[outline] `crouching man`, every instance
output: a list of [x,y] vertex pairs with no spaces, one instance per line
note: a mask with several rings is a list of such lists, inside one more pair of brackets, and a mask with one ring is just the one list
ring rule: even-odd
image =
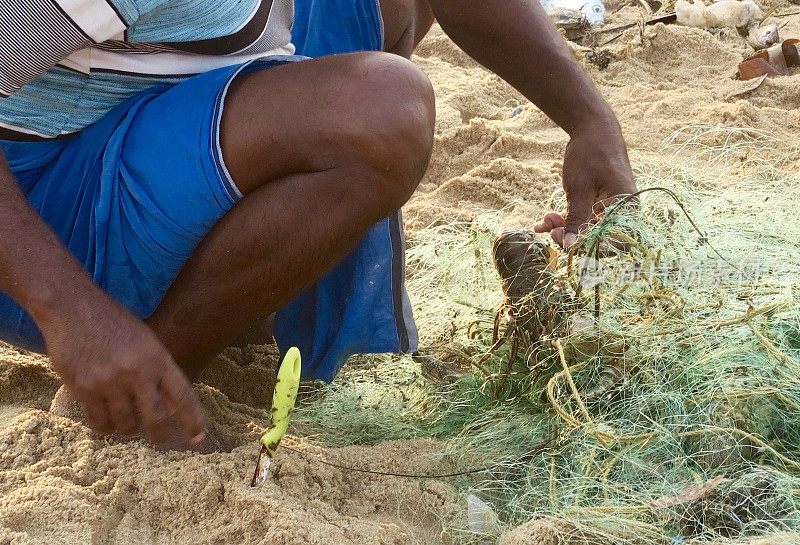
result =
[[[276,335],[280,346],[299,345],[311,376],[330,380],[348,354],[414,350],[417,338],[403,285],[403,242],[398,210],[411,196],[427,168],[433,139],[434,97],[428,78],[403,57],[351,46],[356,53],[310,60],[292,55],[292,0],[22,0],[0,0],[0,10],[8,24],[0,37],[0,169],[0,338],[24,348],[46,352],[93,430],[127,436],[143,434],[152,442],[170,448],[190,448],[204,439],[204,419],[190,382],[208,362],[250,325],[277,310]],[[445,0],[431,1],[443,25],[468,51],[519,88],[572,135],[564,173],[572,209],[566,219],[551,213],[540,226],[562,240],[588,218],[595,200],[632,190],[624,143],[606,105],[565,50],[540,8],[528,2]],[[394,50],[407,55],[428,23],[427,11],[397,23],[375,11],[356,14],[353,23],[382,25],[398,36]],[[311,11],[299,6],[295,31],[306,28],[302,52],[312,55],[330,36],[312,30]],[[475,42],[472,33],[514,23],[495,39]],[[532,38],[508,40],[508,33],[518,38],[524,22]]]

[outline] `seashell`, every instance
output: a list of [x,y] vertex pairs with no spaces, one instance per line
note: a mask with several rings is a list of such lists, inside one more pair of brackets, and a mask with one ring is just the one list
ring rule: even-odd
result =
[[771,24],[760,27],[753,27],[749,29],[747,41],[754,49],[759,50],[764,49],[776,44],[780,41],[778,27],[776,24]]

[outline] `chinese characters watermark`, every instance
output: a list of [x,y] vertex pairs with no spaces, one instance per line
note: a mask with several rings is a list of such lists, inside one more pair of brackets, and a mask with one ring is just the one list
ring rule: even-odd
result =
[[753,261],[728,261],[720,259],[705,260],[687,259],[657,262],[651,261],[644,263],[636,261],[612,261],[585,257],[578,262],[578,278],[583,289],[591,289],[601,284],[620,287],[640,282],[645,284],[687,288],[700,285],[739,288],[758,284],[766,271],[761,263]]

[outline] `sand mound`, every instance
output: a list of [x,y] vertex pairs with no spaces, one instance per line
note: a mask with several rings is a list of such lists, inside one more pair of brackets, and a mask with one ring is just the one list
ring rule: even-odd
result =
[[439,447],[429,440],[388,444],[366,449],[355,447],[325,451],[290,439],[276,462],[273,478],[260,490],[249,487],[255,456],[256,422],[265,422],[266,412],[233,402],[215,388],[201,386],[201,396],[212,435],[227,449],[244,443],[230,452],[206,455],[156,452],[142,443],[117,443],[95,437],[86,427],[32,407],[40,402],[41,391],[25,398],[21,383],[57,386],[46,367],[37,364],[37,358],[19,356],[12,364],[21,371],[2,375],[0,391],[18,393],[14,404],[4,402],[0,446],[0,543],[26,544],[55,543],[251,543],[290,544],[368,543],[393,544],[435,541],[441,518],[458,516],[454,490],[436,481],[399,479],[345,471],[321,464],[321,459],[349,467],[399,472],[444,471],[443,464],[432,461]]
[[[319,457],[344,465],[404,472],[434,472],[453,468],[435,461],[439,445],[429,441],[394,442],[377,446],[324,450],[294,439],[280,455],[274,477],[262,490],[249,488],[258,428],[265,422],[275,353],[263,346],[229,350],[204,376],[200,392],[212,435],[225,452],[207,455],[159,453],[139,443],[118,444],[93,437],[87,428],[44,412],[61,383],[44,358],[5,347],[0,354],[0,543],[157,543],[384,544],[449,542],[442,535],[442,522],[463,519],[464,503],[451,486],[442,482],[374,476],[337,469],[318,463]],[[568,137],[515,91],[462,54],[439,30],[435,30],[418,52],[415,61],[430,75],[437,92],[439,114],[433,163],[418,193],[406,209],[407,228],[412,231],[438,221],[473,217],[476,207],[501,208],[517,202],[516,215],[529,225],[545,209],[548,198],[560,191],[561,158]],[[704,124],[751,128],[775,134],[789,142],[796,141],[800,122],[800,75],[766,81],[754,91],[733,78],[736,65],[746,52],[744,42],[734,34],[713,35],[705,30],[658,25],[642,32],[631,29],[605,47],[612,60],[604,70],[582,60],[618,113],[634,158],[670,161],[656,152],[665,137],[687,125]],[[549,523],[540,521],[513,531],[501,542],[507,545],[564,543]],[[609,24],[637,20],[641,8],[621,4]],[[786,150],[760,150],[764,160],[781,158],[787,172],[797,172],[800,160],[785,161]],[[784,18],[783,36],[800,36],[800,16]],[[793,12],[789,3],[777,0],[766,7]],[[789,543],[794,538],[787,536],[774,543]]]

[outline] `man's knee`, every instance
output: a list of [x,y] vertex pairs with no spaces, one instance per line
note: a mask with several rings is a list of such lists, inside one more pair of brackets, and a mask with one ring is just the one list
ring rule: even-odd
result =
[[[238,186],[245,194],[269,181],[299,172],[313,172],[342,167],[359,169],[357,190],[364,192],[376,203],[375,213],[389,213],[400,207],[410,197],[426,170],[432,146],[435,115],[433,90],[427,77],[410,62],[396,55],[375,52],[336,56],[301,62],[252,73],[236,79],[226,99],[221,138],[226,164]],[[271,161],[263,161],[265,152]]]
[[352,143],[366,167],[372,169],[385,204],[393,210],[400,208],[411,196],[424,175],[431,155],[435,117],[435,101],[432,86],[426,75],[412,63],[396,55],[375,54],[364,56],[359,72],[363,75],[356,84],[364,86],[368,93],[370,105],[363,109],[368,113],[364,123]]

